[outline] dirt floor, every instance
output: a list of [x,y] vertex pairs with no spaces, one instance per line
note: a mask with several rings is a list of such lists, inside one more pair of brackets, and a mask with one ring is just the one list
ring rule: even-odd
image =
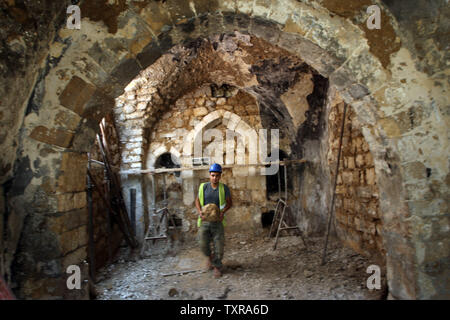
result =
[[[324,238],[307,238],[308,251],[299,236],[286,236],[279,239],[277,249],[273,250],[275,239],[263,236],[250,238],[244,235],[226,235],[223,277],[215,279],[212,271],[205,271],[206,260],[202,255],[195,241],[177,242],[170,248],[165,240],[160,240],[155,244],[150,244],[146,257],[141,260],[137,253],[131,253],[127,248],[123,248],[116,262],[100,271],[96,285],[97,299],[104,300],[134,300],[139,299],[214,300],[218,299],[259,300],[311,299],[350,300],[358,299],[371,300],[384,299],[385,290],[368,290],[366,284],[369,275],[366,270],[373,262],[349,249],[344,247],[335,239],[331,240],[328,245],[327,264],[321,265]],[[181,272],[197,270],[186,274]]]

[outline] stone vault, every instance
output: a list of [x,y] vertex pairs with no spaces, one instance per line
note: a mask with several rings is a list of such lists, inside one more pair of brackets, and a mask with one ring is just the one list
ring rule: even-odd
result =
[[[69,2],[47,3],[46,9],[11,0],[2,5],[2,32],[1,71],[2,90],[0,143],[5,154],[1,161],[2,183],[1,190],[2,272],[8,280],[18,281],[17,292],[20,297],[37,298],[66,297],[61,279],[67,265],[81,262],[87,255],[76,249],[81,243],[71,243],[72,250],[64,250],[67,241],[77,242],[62,229],[51,229],[55,217],[63,220],[86,208],[85,177],[88,152],[93,145],[99,121],[115,107],[116,99],[139,73],[158,66],[158,59],[169,58],[176,62],[159,65],[165,69],[155,81],[152,104],[148,114],[137,120],[142,149],[146,149],[144,138],[150,136],[155,114],[173,104],[181,97],[209,82],[230,83],[255,97],[263,115],[267,113],[275,123],[288,122],[291,129],[300,126],[304,119],[284,94],[290,90],[299,91],[295,86],[299,79],[288,79],[267,56],[278,55],[278,65],[285,70],[296,70],[315,79],[315,84],[325,80],[353,110],[360,126],[360,133],[370,150],[377,185],[389,291],[392,298],[417,299],[448,297],[449,230],[448,211],[448,66],[443,63],[448,57],[448,9],[444,1],[395,4],[391,1],[349,1],[345,8],[334,0],[303,1],[239,1],[218,0],[212,1],[119,1],[113,5],[106,1],[79,3],[83,15],[81,31],[65,29],[65,9]],[[365,27],[366,7],[374,2],[383,12],[383,30],[369,30]],[[275,52],[268,46],[248,56],[236,54],[235,41],[227,41],[226,37],[239,38],[243,45],[251,43],[248,52],[266,42],[276,47]],[[296,156],[305,156],[301,145],[293,143],[290,152]],[[293,142],[300,141],[293,130],[285,130],[286,140]],[[314,130],[300,131],[301,136],[314,135]],[[208,59],[214,50],[221,60]],[[412,20],[422,21],[417,27],[410,24]],[[219,65],[224,60],[230,68]],[[264,127],[272,125],[261,120]]]

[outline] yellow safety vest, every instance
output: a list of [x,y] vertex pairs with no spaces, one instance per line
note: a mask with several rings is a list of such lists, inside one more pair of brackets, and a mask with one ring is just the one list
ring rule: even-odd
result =
[[[225,190],[223,183],[219,182],[219,200],[220,210],[221,210],[226,207]],[[199,188],[198,195],[201,207],[205,206],[204,205],[204,188],[203,188],[205,183],[201,183]],[[202,218],[198,217],[197,224],[198,227],[200,227],[202,222]],[[226,225],[225,221],[225,217],[222,221],[224,227]]]

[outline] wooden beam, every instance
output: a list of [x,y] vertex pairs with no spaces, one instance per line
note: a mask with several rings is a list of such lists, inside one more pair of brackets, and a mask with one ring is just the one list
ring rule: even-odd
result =
[[[208,170],[210,166],[197,166],[193,167],[171,168],[152,169],[138,170],[125,170],[118,172],[121,174],[156,174],[174,172],[187,171]],[[275,164],[282,166],[292,164],[296,164],[305,163],[308,161],[305,159],[295,159],[293,160],[287,160],[270,162],[266,162],[254,164],[242,164],[222,165],[221,164],[222,168],[236,168],[243,167],[241,168],[250,167],[258,167],[270,165]]]
[[175,275],[180,275],[189,273],[198,272],[203,272],[206,270],[201,269],[198,269],[194,270],[189,270],[176,272],[164,274],[161,275],[164,277]]
[[[92,159],[88,161],[91,162],[93,164],[99,165],[104,167],[105,166],[104,162],[99,161],[97,160]],[[120,170],[120,168],[116,166],[111,166],[113,165],[109,166],[114,170],[116,171]]]

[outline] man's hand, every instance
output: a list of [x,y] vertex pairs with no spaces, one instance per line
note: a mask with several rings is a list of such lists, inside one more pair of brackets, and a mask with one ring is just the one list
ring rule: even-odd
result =
[[197,211],[201,219],[203,220],[204,217],[203,217],[200,203],[198,197],[196,197],[195,204]]
[[223,221],[225,212],[222,210],[221,209],[219,217],[219,221],[222,222]]

